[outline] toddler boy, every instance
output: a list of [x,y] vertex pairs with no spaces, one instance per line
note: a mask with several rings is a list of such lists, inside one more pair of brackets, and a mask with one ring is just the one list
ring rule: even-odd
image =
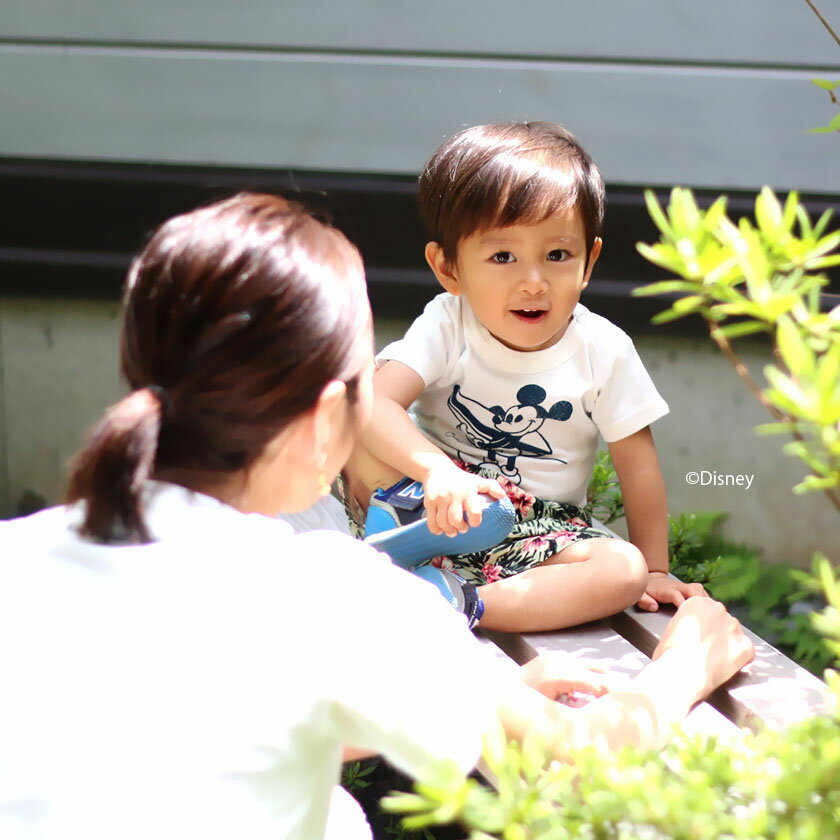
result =
[[[434,566],[454,571],[476,586],[484,607],[482,627],[512,631],[541,630],[569,626],[610,615],[635,603],[648,610],[704,593],[703,587],[668,578],[667,499],[649,424],[668,412],[627,334],[578,302],[601,251],[604,185],[597,167],[571,134],[558,124],[534,122],[479,125],[452,136],[435,152],[420,177],[419,206],[430,235],[424,256],[445,292],[433,299],[403,337],[378,354],[373,419],[346,471],[347,488],[363,506],[371,492],[408,476],[422,483],[429,531],[454,536],[479,523],[482,495],[508,496],[517,510],[517,522],[509,536],[490,550],[434,558]],[[583,507],[600,434],[607,443],[622,488],[630,541],[616,539],[593,526]]]

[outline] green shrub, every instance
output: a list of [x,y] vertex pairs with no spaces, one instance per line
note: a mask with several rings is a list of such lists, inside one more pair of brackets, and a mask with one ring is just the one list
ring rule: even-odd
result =
[[499,778],[497,791],[444,766],[436,769],[416,785],[416,793],[395,795],[383,801],[384,808],[407,815],[405,824],[417,827],[458,821],[467,829],[470,840],[606,840],[718,840],[722,838],[746,838],[830,840],[840,833],[840,727],[836,718],[822,717],[803,722],[784,735],[770,731],[722,743],[715,738],[677,736],[668,746],[657,752],[628,748],[609,754],[591,746],[573,753],[572,764],[549,763],[538,743],[497,745],[485,752],[485,761]]
[[[830,671],[825,674],[838,705],[832,713],[805,721],[782,732],[766,730],[755,734],[749,732],[724,740],[678,733],[667,747],[657,751],[628,747],[613,753],[591,746],[572,752],[570,764],[549,761],[539,741],[527,738],[523,744],[495,741],[485,750],[484,759],[498,781],[494,790],[446,764],[435,767],[416,783],[415,793],[396,794],[383,800],[384,809],[403,815],[407,829],[459,822],[467,831],[469,840],[709,840],[740,838],[763,840],[828,840],[840,835],[840,676]],[[840,578],[824,557],[817,559],[810,585],[826,593],[828,605],[817,621],[836,660],[840,655]]]

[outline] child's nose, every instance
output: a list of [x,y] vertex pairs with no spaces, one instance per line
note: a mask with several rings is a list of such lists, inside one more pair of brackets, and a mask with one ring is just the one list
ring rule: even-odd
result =
[[541,266],[535,266],[525,267],[520,280],[520,286],[522,290],[532,294],[538,294],[544,291],[547,284],[546,280],[541,270]]

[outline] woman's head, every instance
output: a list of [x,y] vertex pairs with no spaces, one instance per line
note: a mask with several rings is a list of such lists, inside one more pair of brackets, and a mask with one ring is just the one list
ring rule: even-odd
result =
[[343,400],[355,404],[361,374],[370,358],[370,317],[359,254],[341,233],[315,219],[300,205],[274,196],[244,194],[174,218],[162,225],[132,264],[127,281],[121,355],[122,372],[134,392],[110,410],[79,457],[71,481],[69,500],[85,499],[88,513],[84,531],[95,538],[148,537],[135,499],[149,471],[194,487],[251,470],[282,431],[316,408],[326,387],[333,382],[344,382]]

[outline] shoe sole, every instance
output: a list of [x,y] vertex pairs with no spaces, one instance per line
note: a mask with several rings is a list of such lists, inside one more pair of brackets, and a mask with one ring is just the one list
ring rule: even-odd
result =
[[387,554],[395,564],[403,568],[408,568],[432,557],[479,552],[494,547],[509,534],[516,521],[515,509],[508,498],[494,499],[483,509],[480,524],[452,537],[443,534],[435,535],[430,532],[425,519],[373,535],[365,539],[366,543]]

